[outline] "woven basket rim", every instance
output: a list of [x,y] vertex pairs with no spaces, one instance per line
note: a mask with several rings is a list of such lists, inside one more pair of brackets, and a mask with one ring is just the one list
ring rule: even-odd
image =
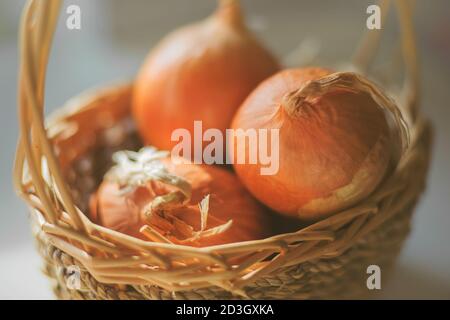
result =
[[[244,247],[248,244],[262,243],[270,241],[282,240],[284,236],[290,236],[296,234],[301,231],[313,230],[322,225],[330,225],[342,215],[348,212],[368,210],[367,205],[372,203],[371,198],[379,192],[391,180],[395,178],[395,170],[390,177],[382,181],[370,196],[362,200],[358,203],[350,207],[335,213],[331,216],[319,220],[311,224],[296,231],[281,233],[261,239],[246,241],[241,241],[225,244],[201,247],[195,247],[179,244],[168,244],[150,241],[150,240],[144,242],[155,243],[155,248],[170,248],[172,247],[180,249],[190,248],[190,250],[200,252],[209,252],[216,251],[222,248],[235,247],[239,248]],[[101,85],[94,88],[90,88],[71,98],[64,104],[48,116],[47,129],[51,130],[52,126],[61,121],[65,122],[71,116],[76,114],[91,104],[108,96],[111,91],[116,91],[127,90],[132,87],[132,83],[116,83]],[[331,241],[335,238],[331,233],[322,239]],[[410,145],[405,153],[406,158],[408,153],[414,146]],[[128,235],[123,236],[134,238]]]

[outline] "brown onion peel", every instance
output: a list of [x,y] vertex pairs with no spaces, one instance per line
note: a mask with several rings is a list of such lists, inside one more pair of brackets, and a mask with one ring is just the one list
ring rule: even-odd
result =
[[[210,194],[206,195],[198,204],[200,224],[200,228],[197,232],[190,224],[177,216],[178,210],[187,210],[192,200],[193,192],[191,184],[181,176],[171,173],[163,161],[167,159],[167,152],[162,152],[152,147],[145,147],[138,151],[118,151],[112,156],[115,164],[105,175],[104,183],[111,183],[118,186],[120,193],[115,196],[123,197],[127,203],[127,220],[113,228],[121,228],[126,233],[132,230],[127,227],[141,223],[142,225],[137,229],[140,233],[151,241],[189,245],[197,245],[206,239],[226,232],[233,226],[233,220],[229,219],[222,222],[219,218],[219,223],[211,227],[207,227],[210,204]],[[102,224],[102,220],[98,216],[98,195],[94,194],[91,198],[91,217]],[[142,206],[136,202],[136,192],[143,188],[149,191],[147,203]],[[153,182],[159,182],[168,187],[166,194],[156,195],[153,190]],[[138,211],[139,221],[132,220],[134,210]],[[182,235],[181,239],[175,234]],[[100,197],[105,196],[104,191]],[[103,211],[103,215],[109,213]],[[212,219],[217,220],[213,215]],[[149,197],[153,194],[154,198]]]
[[338,89],[343,89],[349,91],[368,94],[382,110],[390,127],[393,141],[395,142],[392,147],[392,162],[397,164],[409,145],[410,141],[408,126],[402,114],[395,101],[384,93],[376,84],[366,79],[365,77],[354,72],[337,72],[324,76],[319,79],[309,81],[299,89],[285,95],[282,99],[282,104],[284,108],[289,115],[294,117],[301,111],[302,105],[308,104],[312,100]]
[[[255,197],[277,212],[309,221],[318,220],[352,206],[370,195],[382,182],[387,175],[397,168],[399,161],[409,144],[409,137],[406,123],[394,100],[387,96],[378,86],[357,73],[349,72],[335,72],[319,67],[308,68],[286,69],[271,77],[258,86],[240,107],[232,122],[232,129],[279,129],[279,171],[273,175],[261,176],[258,171],[264,164],[234,163],[234,168],[241,180]],[[250,146],[244,145],[234,152],[247,155]]]

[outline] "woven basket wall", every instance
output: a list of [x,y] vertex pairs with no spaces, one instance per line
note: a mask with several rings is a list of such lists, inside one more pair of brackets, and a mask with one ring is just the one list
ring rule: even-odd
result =
[[[412,212],[425,184],[429,160],[431,140],[430,126],[417,109],[417,84],[409,81],[400,107],[408,123],[411,142],[396,169],[372,195],[354,207],[295,232],[277,235],[268,239],[202,248],[193,248],[164,243],[142,241],[96,225],[89,221],[85,215],[89,195],[97,187],[109,165],[112,153],[118,150],[139,148],[140,142],[129,114],[131,86],[116,86],[94,91],[72,100],[48,121],[47,126],[43,124],[43,95],[46,63],[52,34],[55,26],[59,1],[30,1],[25,10],[22,24],[21,45],[22,59],[20,97],[20,116],[21,134],[16,158],[15,179],[17,191],[29,205],[38,249],[45,262],[44,272],[52,279],[56,296],[65,299],[222,299],[240,298],[261,299],[352,298],[368,296],[366,268],[371,265],[380,265],[384,281],[410,230]],[[406,24],[404,50],[411,53],[412,39],[408,26],[410,12],[400,4],[400,20]],[[415,58],[406,55],[407,71],[413,79],[417,76]],[[74,289],[69,286],[75,265],[80,272],[80,287]],[[33,15],[37,22],[31,25]]]

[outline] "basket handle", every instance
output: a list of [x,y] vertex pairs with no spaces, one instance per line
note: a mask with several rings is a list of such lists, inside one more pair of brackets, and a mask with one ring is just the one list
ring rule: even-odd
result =
[[396,0],[396,5],[400,24],[402,49],[406,75],[401,93],[402,104],[404,105],[412,123],[416,121],[418,114],[420,91],[420,80],[418,56],[416,42],[416,38],[412,19],[413,7],[412,2],[408,2],[407,0]]
[[[42,213],[51,223],[58,224],[60,220],[56,208],[58,207],[57,198],[71,218],[72,226],[77,230],[85,229],[79,210],[75,207],[73,199],[66,185],[51,144],[47,136],[44,121],[43,109],[44,105],[44,90],[46,71],[52,38],[56,27],[58,14],[61,4],[61,0],[29,0],[26,4],[21,18],[20,31],[20,57],[21,61],[19,75],[19,114],[20,134],[16,154],[14,173],[14,182],[20,195],[24,196],[26,189],[33,183],[34,190],[44,209]],[[26,159],[27,172],[31,177],[31,181],[27,181],[24,172]]]
[[[410,123],[414,123],[417,117],[418,111],[418,105],[420,84],[419,77],[418,58],[415,40],[415,36],[412,18],[413,9],[415,0],[395,0],[396,11],[399,20],[401,39],[401,49],[405,72],[403,83],[403,87],[400,93],[400,104],[404,107]],[[366,73],[374,57],[380,41],[382,30],[370,30],[363,38],[359,47],[356,51],[353,58],[353,63],[362,73]],[[390,0],[380,0],[379,5],[381,12],[381,19],[383,20],[387,17],[392,1]]]

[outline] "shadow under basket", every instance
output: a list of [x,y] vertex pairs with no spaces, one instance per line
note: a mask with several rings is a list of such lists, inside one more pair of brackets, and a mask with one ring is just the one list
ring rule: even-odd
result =
[[[203,248],[184,247],[170,244],[145,242],[132,238],[134,242],[125,241],[114,232],[104,233],[102,229],[88,228],[83,236],[76,232],[68,232],[68,227],[64,225],[65,213],[61,212],[60,223],[53,225],[42,217],[42,209],[31,189],[27,191],[39,251],[45,262],[45,273],[54,281],[53,286],[56,297],[64,299],[230,299],[239,298],[266,299],[345,298],[367,297],[370,291],[367,287],[368,266],[378,264],[385,279],[409,232],[412,212],[425,182],[431,143],[430,126],[419,118],[411,129],[411,144],[394,173],[367,199],[358,205],[296,232],[279,235],[262,240]],[[95,190],[108,166],[112,153],[121,149],[137,149],[140,143],[129,115],[131,86],[120,86],[106,89],[74,99],[49,121],[48,132],[64,176],[77,208],[86,213],[89,194]],[[109,249],[102,250],[100,244]]]

